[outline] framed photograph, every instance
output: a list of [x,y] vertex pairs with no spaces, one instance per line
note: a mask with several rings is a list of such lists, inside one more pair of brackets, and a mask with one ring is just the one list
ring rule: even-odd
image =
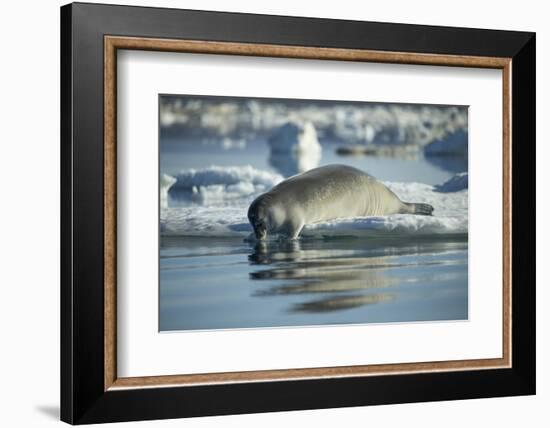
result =
[[75,3],[61,8],[61,250],[61,420],[75,424],[535,394],[535,37],[534,33]]

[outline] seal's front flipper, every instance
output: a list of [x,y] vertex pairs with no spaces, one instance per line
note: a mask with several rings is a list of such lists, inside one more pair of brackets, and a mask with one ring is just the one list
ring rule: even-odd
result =
[[285,234],[286,235],[287,235],[289,239],[294,240],[298,238],[300,233],[304,226],[305,225],[301,222],[288,222],[285,228],[286,229]]

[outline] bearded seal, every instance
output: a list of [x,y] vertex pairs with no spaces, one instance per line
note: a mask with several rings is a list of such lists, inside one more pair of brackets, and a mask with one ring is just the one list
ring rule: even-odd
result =
[[407,214],[431,215],[434,209],[431,205],[423,203],[409,203],[401,201],[390,189],[365,172],[351,166],[335,164],[316,168],[288,178],[254,200],[248,209],[248,217],[257,239],[264,240],[268,234],[280,234],[292,239],[296,239],[305,225],[342,218]]

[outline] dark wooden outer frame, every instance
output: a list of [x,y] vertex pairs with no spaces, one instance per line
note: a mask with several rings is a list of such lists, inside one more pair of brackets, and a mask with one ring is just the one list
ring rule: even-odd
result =
[[[61,8],[61,165],[62,214],[61,259],[61,419],[71,423],[85,423],[239,413],[530,394],[535,392],[535,37],[529,33],[240,14],[84,4],[72,4]],[[117,48],[206,52],[256,55],[455,65],[502,68],[505,93],[504,124],[505,159],[504,184],[512,177],[507,161],[510,137],[513,172],[511,199],[512,212],[511,235],[506,209],[504,236],[512,240],[512,288],[504,313],[512,322],[511,336],[503,330],[504,337],[511,340],[511,348],[505,348],[504,361],[451,371],[434,370],[433,366],[415,369],[413,373],[387,375],[392,368],[348,377],[331,377],[330,370],[304,377],[269,373],[257,377],[255,382],[235,383],[240,378],[234,376],[206,385],[121,389],[116,386],[160,385],[163,380],[141,378],[136,381],[116,379],[113,294],[115,287],[104,289],[104,284],[114,284],[115,258],[105,256],[114,251],[114,225],[107,220],[113,218],[115,204],[113,184],[115,170],[114,145],[107,144],[114,136],[116,128],[115,112],[114,79],[104,78],[105,70],[116,70],[112,60]],[[164,384],[182,383],[176,379]]]
[[[105,333],[104,366],[105,390],[128,388],[190,385],[241,382],[346,377],[458,370],[509,368],[511,364],[511,280],[510,263],[511,237],[509,225],[511,208],[510,199],[511,188],[510,161],[510,58],[392,52],[357,49],[312,47],[248,43],[129,37],[105,35],[104,40],[104,248],[104,329]],[[503,222],[502,347],[502,356],[498,358],[442,361],[428,361],[412,363],[341,366],[308,368],[189,374],[122,378],[117,376],[116,357],[117,353],[116,288],[116,190],[117,178],[116,173],[117,153],[116,138],[117,50],[145,50],[208,54],[243,55],[364,62],[377,62],[494,68],[502,71],[503,149]]]

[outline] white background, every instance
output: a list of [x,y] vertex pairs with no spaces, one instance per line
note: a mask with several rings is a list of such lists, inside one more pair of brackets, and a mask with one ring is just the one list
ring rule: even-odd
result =
[[[0,84],[1,104],[0,151],[0,171],[2,202],[0,213],[0,243],[2,254],[0,289],[2,340],[0,360],[2,378],[0,418],[3,426],[39,427],[58,425],[59,382],[59,83],[59,0],[40,1],[5,2],[0,13],[0,30],[2,34],[2,60]],[[367,20],[537,31],[537,81],[538,201],[537,205],[538,287],[537,294],[538,396],[522,397],[308,411],[136,423],[123,426],[206,427],[355,426],[460,427],[492,425],[501,427],[546,426],[548,422],[547,407],[550,403],[549,332],[550,318],[547,307],[550,273],[547,261],[550,255],[545,240],[550,238],[548,223],[549,193],[541,184],[550,182],[550,169],[544,165],[550,157],[548,128],[543,127],[550,114],[548,103],[550,66],[548,62],[550,34],[544,2],[531,0],[482,2],[466,0],[445,5],[438,0],[426,1],[359,2],[352,0],[333,2],[297,2],[293,0],[279,0],[274,2],[206,0],[125,1],[133,4]]]
[[[502,212],[495,208],[502,206],[502,72],[498,70],[406,65],[315,61],[310,60],[236,57],[157,52],[125,51],[118,54],[117,78],[118,162],[118,274],[118,374],[122,377],[313,367],[492,358],[502,357],[502,266],[500,258],[490,255],[502,253],[502,222]],[[333,99],[360,101],[435,103],[469,106],[469,306],[469,321],[459,321],[296,328],[252,329],[158,334],[158,93]],[[218,79],[221,69],[225,79]],[[325,82],[339,82],[329,86]]]

